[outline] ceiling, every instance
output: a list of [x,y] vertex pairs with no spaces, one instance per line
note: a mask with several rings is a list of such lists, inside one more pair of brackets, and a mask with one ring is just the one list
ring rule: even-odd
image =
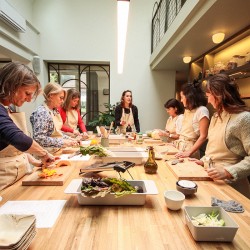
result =
[[184,64],[182,60],[183,56],[188,55],[192,56],[192,60],[196,59],[216,46],[211,39],[213,34],[219,32],[225,32],[225,40],[226,40],[244,28],[250,25],[250,0],[217,0],[210,8],[192,27],[183,37],[179,39],[171,50],[167,52],[162,49],[157,56],[161,54],[165,54],[165,56],[158,60],[152,67],[153,70],[164,70],[187,71],[189,67],[188,64]]

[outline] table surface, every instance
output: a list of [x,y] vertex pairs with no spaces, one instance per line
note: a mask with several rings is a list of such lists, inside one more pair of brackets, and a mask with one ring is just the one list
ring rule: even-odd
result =
[[[63,186],[22,186],[22,179],[12,186],[0,192],[0,194],[3,198],[1,205],[8,201],[27,200],[67,200],[65,205],[56,222],[52,228],[39,228],[36,236],[29,248],[30,249],[99,249],[103,250],[107,249],[111,250],[124,249],[128,250],[133,249],[140,250],[155,249],[159,250],[166,249],[250,249],[250,203],[248,199],[223,182],[203,181],[196,181],[198,187],[198,191],[194,196],[186,197],[184,204],[181,210],[177,211],[171,211],[166,206],[163,194],[165,190],[175,189],[177,179],[169,169],[167,163],[163,160],[158,160],[158,170],[157,174],[151,175],[145,174],[143,165],[136,166],[129,170],[135,180],[153,180],[160,194],[156,195],[147,195],[145,205],[141,206],[79,206],[76,195],[66,194],[63,192],[72,179],[80,178],[79,175],[80,166],[71,166],[72,173]],[[224,200],[234,200],[240,202],[245,208],[245,213],[230,213],[230,215],[239,226],[239,228],[232,243],[208,242],[196,242],[193,238],[185,222],[184,213],[184,206],[210,206],[212,196]],[[107,176],[118,177],[117,172],[102,172],[102,176]],[[131,179],[128,173],[122,173],[122,178]]]

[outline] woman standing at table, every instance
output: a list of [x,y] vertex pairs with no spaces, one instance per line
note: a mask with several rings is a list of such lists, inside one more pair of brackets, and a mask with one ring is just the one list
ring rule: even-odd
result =
[[[84,123],[81,118],[80,111],[80,94],[77,90],[72,88],[72,89],[67,90],[67,95],[66,99],[61,107],[58,109],[62,119],[63,123],[61,130],[64,132],[66,132],[69,136],[74,137],[79,136],[81,131],[84,134],[82,135],[87,137],[87,131]],[[79,126],[80,131],[76,128]]]
[[185,157],[193,157],[199,159],[200,157],[199,150],[203,143],[206,141],[209,123],[209,112],[205,105],[207,104],[207,100],[200,83],[196,81],[192,83],[188,83],[183,85],[180,92],[181,100],[184,106],[185,110],[179,139],[174,141],[174,145],[181,151],[174,156],[182,158]]
[[120,134],[121,133],[125,134],[127,132],[140,132],[140,125],[138,115],[138,110],[136,106],[132,104],[132,91],[128,90],[127,90],[122,93],[121,99],[121,103],[116,107],[115,112],[115,122],[116,128],[117,126],[116,132]]
[[16,62],[12,62],[5,65],[0,71],[0,190],[11,185],[25,175],[27,171],[27,167],[29,164],[28,158],[33,158],[28,153],[34,154],[40,158],[42,163],[46,165],[54,161],[54,157],[51,155],[31,138],[23,132],[27,130],[25,116],[21,116],[22,113],[12,113],[8,107],[11,105],[21,107],[24,102],[29,102],[39,94],[41,86],[39,81],[34,73],[26,65]]
[[183,115],[184,109],[182,103],[181,103],[176,99],[172,98],[174,99],[169,99],[164,105],[166,111],[169,115],[165,128],[165,132],[161,130],[159,130],[159,136],[161,136],[166,137],[168,142],[171,142],[175,140],[179,139],[179,137],[182,125]]
[[64,134],[61,130],[63,123],[58,109],[64,101],[66,97],[66,92],[59,84],[55,83],[48,83],[44,89],[44,96],[45,100],[43,104],[39,106],[31,115],[30,120],[33,130],[33,138],[42,146],[46,148],[51,151],[57,150],[57,148],[78,145],[77,141],[68,136]]
[[240,192],[249,198],[250,198],[250,193],[249,182],[247,178],[250,174],[250,109],[241,98],[239,92],[238,87],[235,82],[231,81],[230,77],[224,74],[218,74],[208,79],[206,87],[206,93],[208,100],[217,111],[213,116],[210,123],[208,134],[208,142],[204,157],[196,163],[203,165],[205,161],[209,166],[206,170],[209,176],[214,180],[224,180]]

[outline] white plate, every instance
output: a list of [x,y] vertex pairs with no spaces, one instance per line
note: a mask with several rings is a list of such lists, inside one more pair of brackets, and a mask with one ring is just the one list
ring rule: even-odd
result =
[[179,181],[178,182],[179,186],[186,188],[195,188],[196,186],[196,184],[194,182],[186,180],[181,180]]

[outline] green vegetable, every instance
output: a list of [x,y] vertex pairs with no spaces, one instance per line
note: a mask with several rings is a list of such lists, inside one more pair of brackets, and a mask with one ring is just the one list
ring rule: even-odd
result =
[[219,212],[212,211],[210,214],[204,214],[206,213],[199,214],[199,215],[195,217],[193,215],[191,222],[196,226],[225,226],[225,221],[222,219],[218,219],[219,215]]
[[137,193],[136,189],[125,180],[113,178],[102,178],[97,179],[89,178],[84,178],[82,183],[81,190],[83,196],[94,197],[92,198],[99,197],[103,197],[107,194],[110,193],[114,193],[115,197],[117,198],[127,194]]
[[98,146],[94,145],[92,146],[84,147],[80,146],[80,151],[82,155],[96,155],[101,157],[108,156],[108,151],[104,148],[102,146]]

